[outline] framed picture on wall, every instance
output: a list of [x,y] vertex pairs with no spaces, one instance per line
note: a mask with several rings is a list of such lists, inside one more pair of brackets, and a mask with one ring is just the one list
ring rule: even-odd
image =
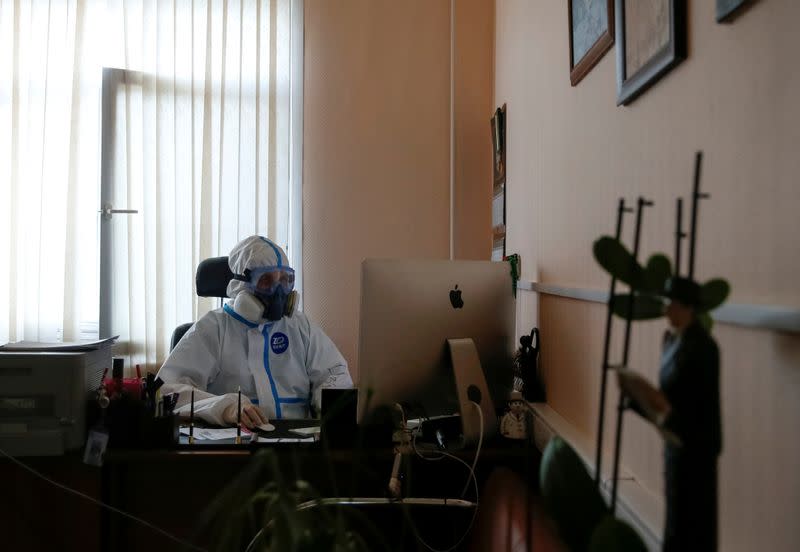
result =
[[569,37],[570,45],[570,79],[572,87],[579,83],[591,69],[595,66],[614,43],[614,0],[568,0]]
[[687,31],[686,0],[615,0],[615,29],[617,48],[617,105],[626,105],[630,103],[682,61],[687,56]]
[[493,179],[492,216],[492,247],[491,260],[502,260],[505,254],[506,216],[505,189],[506,175],[506,104],[501,107],[497,108],[490,121],[492,137]]
[[732,19],[739,11],[743,6],[749,2],[749,0],[716,0],[716,22],[726,22]]
[[504,103],[503,108],[497,108],[490,122],[491,126],[493,151],[493,173],[495,186],[505,181],[505,111],[506,107]]

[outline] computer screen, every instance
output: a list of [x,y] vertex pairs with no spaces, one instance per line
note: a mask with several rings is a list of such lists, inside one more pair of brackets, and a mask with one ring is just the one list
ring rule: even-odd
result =
[[381,406],[403,405],[408,417],[432,417],[459,413],[459,402],[447,340],[457,338],[471,338],[475,344],[492,401],[496,405],[505,404],[512,384],[512,357],[515,333],[515,304],[509,265],[504,261],[369,259],[362,262],[359,343],[358,422]]

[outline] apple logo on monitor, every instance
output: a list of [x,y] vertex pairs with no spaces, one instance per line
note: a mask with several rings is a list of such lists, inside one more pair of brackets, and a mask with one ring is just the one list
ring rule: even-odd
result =
[[458,309],[464,307],[464,302],[461,296],[462,292],[461,290],[458,290],[458,285],[456,284],[454,289],[450,290],[449,295],[450,300],[452,307]]

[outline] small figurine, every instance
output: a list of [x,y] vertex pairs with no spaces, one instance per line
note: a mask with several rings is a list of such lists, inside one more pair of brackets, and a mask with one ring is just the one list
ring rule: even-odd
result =
[[524,440],[528,438],[527,406],[525,404],[522,395],[519,391],[512,391],[509,400],[509,409],[501,420],[500,431],[503,436],[510,439]]
[[664,296],[670,299],[665,312],[671,327],[665,334],[662,351],[658,391],[642,378],[622,371],[619,384],[629,398],[631,408],[655,424],[664,436],[666,518],[663,551],[694,550],[713,551],[717,549],[717,466],[721,448],[721,433],[719,379],[719,351],[716,343],[697,317],[701,301],[701,288],[695,281],[684,277],[674,277],[667,280]]
[[670,300],[665,312],[675,333],[666,333],[662,353],[659,386],[668,403],[663,427],[676,435],[681,441],[681,446],[665,442],[665,479],[667,514],[663,546],[665,551],[694,549],[712,551],[717,549],[717,465],[721,447],[720,400],[719,389],[719,353],[717,344],[697,318],[697,309],[700,305],[700,285],[687,278],[678,277],[668,280],[665,294]]
[[[520,337],[520,347],[515,354],[514,365],[515,379],[520,378],[522,382],[521,388],[525,399],[531,402],[545,402],[545,391],[538,368],[539,346],[539,332],[538,328],[534,327],[529,335],[524,335]],[[515,382],[514,389],[518,391],[521,390]]]

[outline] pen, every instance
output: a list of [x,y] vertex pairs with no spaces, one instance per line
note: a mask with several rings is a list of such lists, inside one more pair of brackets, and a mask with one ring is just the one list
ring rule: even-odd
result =
[[237,407],[237,429],[236,444],[241,444],[241,389],[239,386],[238,390]]
[[100,384],[97,390],[97,400],[99,405],[101,409],[102,416],[105,417],[105,410],[109,405],[110,402],[108,390],[105,385],[105,379],[108,372],[108,367],[106,367],[103,372],[101,379]]
[[194,444],[193,430],[194,408],[194,388],[192,388],[191,395],[190,413],[189,428],[189,444]]
[[124,358],[117,357],[112,359],[112,377],[114,384],[114,394],[118,396],[122,394],[123,390],[124,362]]
[[179,393],[174,392],[169,394],[162,397],[164,416],[172,416],[174,413],[174,409],[177,403],[179,397]]
[[155,416],[155,391],[154,384],[155,376],[152,372],[148,372],[145,379],[145,388],[146,406],[147,410],[151,415]]

